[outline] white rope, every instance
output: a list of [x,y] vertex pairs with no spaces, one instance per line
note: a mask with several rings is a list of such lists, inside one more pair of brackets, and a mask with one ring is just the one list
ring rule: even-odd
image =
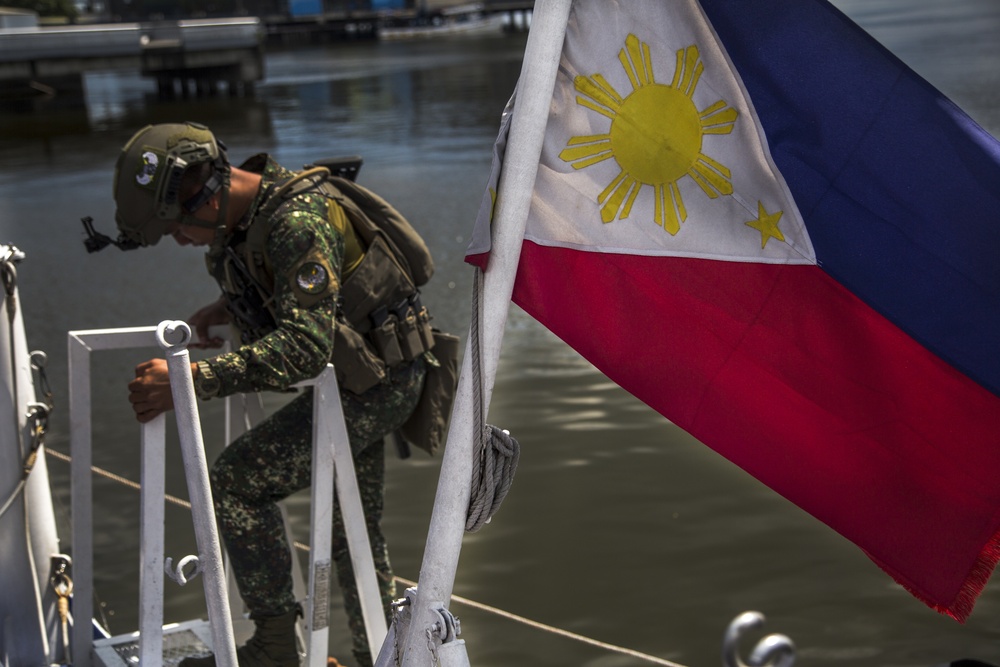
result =
[[[451,600],[477,609],[548,633],[557,635],[606,650],[667,667],[685,667],[678,663],[623,647],[608,643],[529,619],[525,617],[460,596],[452,594]],[[394,576],[396,581],[408,586],[416,586],[417,582],[410,581],[398,576]]]

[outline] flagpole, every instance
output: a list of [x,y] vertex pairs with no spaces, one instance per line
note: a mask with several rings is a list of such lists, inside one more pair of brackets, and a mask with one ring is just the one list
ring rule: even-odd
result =
[[[483,277],[482,315],[480,329],[484,405],[489,405],[522,242],[572,0],[536,0],[516,93],[513,115],[499,182],[489,266]],[[468,341],[466,349],[420,574],[402,658],[403,667],[430,667],[434,658],[428,646],[427,631],[438,618],[435,608],[447,608],[452,592],[469,505],[473,444],[476,440],[473,422],[474,398],[471,368],[472,354]]]

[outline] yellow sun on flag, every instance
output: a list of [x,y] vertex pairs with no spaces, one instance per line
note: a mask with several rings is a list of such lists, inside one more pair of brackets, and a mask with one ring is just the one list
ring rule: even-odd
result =
[[632,86],[632,92],[623,98],[601,74],[576,77],[577,103],[611,119],[610,131],[605,134],[572,137],[559,157],[579,170],[613,157],[621,171],[598,197],[603,223],[627,218],[643,184],[654,189],[654,219],[657,224],[674,236],[688,216],[677,183],[684,176],[690,176],[710,198],[732,194],[731,172],[728,168],[702,153],[702,145],[705,134],[730,134],[739,113],[722,99],[699,111],[692,99],[704,68],[697,45],[692,45],[678,51],[675,73],[670,86],[655,81],[648,45],[630,33],[618,56]]

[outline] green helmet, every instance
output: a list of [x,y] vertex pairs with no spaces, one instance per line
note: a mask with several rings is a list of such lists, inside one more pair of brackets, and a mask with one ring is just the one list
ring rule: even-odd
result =
[[[166,232],[171,221],[210,227],[215,225],[197,220],[191,214],[221,188],[228,188],[230,169],[224,146],[204,125],[189,122],[146,126],[135,134],[124,146],[116,164],[114,176],[114,197],[116,204],[116,223],[122,236],[140,246],[155,245]],[[183,174],[189,167],[207,162],[213,165],[212,175],[198,194],[182,202],[179,191]]]

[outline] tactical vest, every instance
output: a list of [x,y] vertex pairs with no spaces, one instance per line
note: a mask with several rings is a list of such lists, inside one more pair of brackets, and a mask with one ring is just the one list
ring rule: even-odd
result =
[[308,169],[273,185],[248,229],[237,231],[220,256],[208,258],[209,270],[223,288],[232,319],[244,343],[252,342],[276,329],[276,315],[273,297],[274,273],[265,249],[269,232],[301,193],[314,192],[328,198],[328,221],[346,240],[336,321],[332,361],[340,386],[359,395],[385,379],[387,369],[411,360],[435,347],[429,313],[420,301],[418,287],[426,282],[433,272],[433,262],[426,246],[402,215],[378,195],[348,180],[330,175],[326,167]]

